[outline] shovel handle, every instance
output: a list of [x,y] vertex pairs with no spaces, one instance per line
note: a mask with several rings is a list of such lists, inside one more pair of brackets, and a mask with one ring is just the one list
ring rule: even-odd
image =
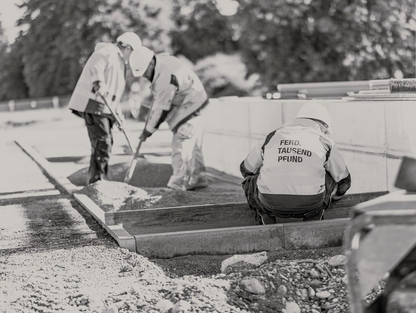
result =
[[137,163],[137,159],[139,155],[140,148],[142,144],[142,139],[140,139],[135,153],[131,163],[129,169],[126,174],[124,181],[125,183],[129,183],[130,180],[133,175]]

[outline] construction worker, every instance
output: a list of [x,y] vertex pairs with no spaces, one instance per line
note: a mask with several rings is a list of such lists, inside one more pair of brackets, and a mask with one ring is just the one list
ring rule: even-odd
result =
[[260,224],[269,224],[278,222],[319,220],[323,219],[325,210],[329,208],[331,202],[339,200],[351,186],[351,176],[342,156],[334,141],[327,136],[331,121],[330,115],[324,106],[316,102],[312,102],[304,105],[300,110],[296,118],[270,133],[252,150],[240,165],[240,170],[244,179],[242,186],[251,209],[256,212],[256,218]]
[[173,174],[166,186],[176,190],[191,190],[208,186],[202,152],[202,139],[203,133],[201,111],[208,103],[208,96],[200,80],[194,72],[187,67],[177,58],[166,53],[156,54],[151,50],[143,46],[131,53],[130,60],[130,66],[135,77],[144,77],[150,81],[153,99],[149,113],[149,118],[140,138],[143,142],[156,131],[162,122],[166,121],[173,134],[172,143],[172,160]]
[[[106,99],[107,104],[111,106],[118,115],[121,121],[124,122],[124,118],[119,103],[123,94],[126,84],[125,67],[129,60],[129,56],[133,50],[139,48],[142,44],[140,37],[136,34],[132,32],[125,32],[117,38],[115,43],[109,43],[101,42],[96,44],[94,51],[87,61],[80,76],[69,102],[69,109],[78,116],[84,118],[91,144],[91,153],[89,171],[88,184],[107,178],[109,160],[113,142],[112,129],[115,119],[110,110],[100,96]],[[120,129],[124,125],[119,125]]]

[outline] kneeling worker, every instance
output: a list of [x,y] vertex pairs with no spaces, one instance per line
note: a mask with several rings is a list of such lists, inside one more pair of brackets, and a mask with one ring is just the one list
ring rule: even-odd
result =
[[132,72],[135,77],[145,77],[150,81],[153,100],[147,124],[140,137],[143,142],[156,131],[162,122],[166,121],[173,134],[172,143],[172,163],[173,173],[168,183],[168,187],[177,190],[190,190],[207,187],[208,183],[202,152],[202,143],[203,133],[201,111],[208,103],[208,96],[200,80],[194,72],[182,64],[179,59],[166,53],[157,54],[143,46],[131,53],[130,62]]
[[305,221],[323,219],[325,210],[329,207],[332,201],[337,201],[347,192],[351,184],[351,176],[342,156],[334,141],[327,136],[331,121],[330,115],[324,106],[315,102],[304,104],[296,118],[270,133],[252,150],[240,165],[240,170],[244,178],[242,185],[250,208],[256,211],[256,217],[261,224],[301,220]]

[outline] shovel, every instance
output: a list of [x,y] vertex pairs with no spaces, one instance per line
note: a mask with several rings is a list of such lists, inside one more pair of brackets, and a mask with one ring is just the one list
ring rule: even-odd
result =
[[[139,158],[139,153],[143,140],[140,138],[139,142],[134,155],[128,171],[127,170],[126,175],[124,181],[125,183],[129,183],[130,180],[134,172],[137,162],[138,156]],[[144,126],[144,128],[145,130],[148,123],[152,108],[153,104],[153,101],[152,104],[149,109]]]
[[108,103],[104,97],[100,92],[97,92],[97,95],[101,98],[104,103],[109,109],[111,113],[115,119],[119,126],[119,128],[123,133],[126,139],[131,152],[133,153],[133,149],[130,141],[123,127],[121,126],[123,125],[121,120],[117,113],[115,111]]

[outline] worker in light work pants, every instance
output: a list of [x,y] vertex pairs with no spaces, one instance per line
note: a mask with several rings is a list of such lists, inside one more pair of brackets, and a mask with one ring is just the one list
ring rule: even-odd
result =
[[301,221],[320,220],[324,218],[324,214],[334,201],[340,200],[350,187],[351,183],[351,176],[342,156],[334,141],[327,136],[328,129],[331,125],[331,117],[325,107],[318,103],[312,102],[304,105],[300,110],[296,118],[267,135],[248,155],[240,165],[240,170],[244,179],[242,185],[250,208],[255,211],[257,220],[262,224],[280,223],[291,221]]
[[129,64],[135,77],[144,77],[150,81],[153,100],[146,126],[140,137],[143,142],[157,130],[162,122],[166,121],[173,134],[172,145],[172,162],[173,174],[170,178],[167,186],[176,190],[190,190],[207,187],[208,185],[202,151],[202,144],[203,130],[201,112],[208,103],[208,96],[200,80],[194,72],[188,68],[177,58],[166,53],[157,54],[143,46],[131,53]]
[[125,66],[129,59],[131,52],[141,46],[141,39],[135,33],[127,32],[118,37],[115,43],[106,43],[102,42],[97,44],[94,51],[87,61],[80,76],[69,102],[69,109],[78,116],[84,118],[88,133],[91,145],[91,153],[89,171],[88,184],[107,178],[110,155],[113,144],[113,140],[112,129],[115,119],[111,112],[102,99],[101,96],[105,98],[108,105],[112,106],[113,110],[117,113],[121,121],[125,121],[119,103],[125,88],[126,82],[125,74],[126,70]]

